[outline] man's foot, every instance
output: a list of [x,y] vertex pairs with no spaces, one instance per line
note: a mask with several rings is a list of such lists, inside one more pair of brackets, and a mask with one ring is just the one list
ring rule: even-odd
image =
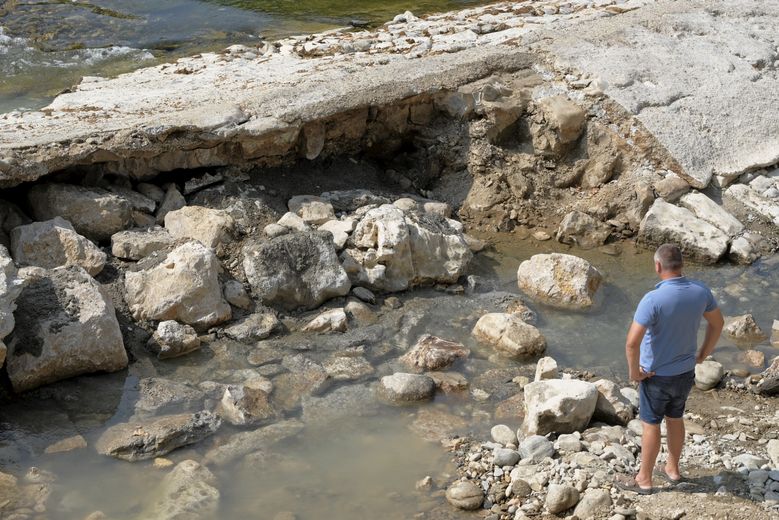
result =
[[648,482],[644,481],[639,481],[638,477],[632,478],[622,475],[618,475],[618,477],[615,481],[616,486],[624,491],[628,491],[643,495],[651,495],[653,491],[651,480],[650,478]]
[[686,480],[679,473],[678,469],[673,470],[669,470],[667,465],[664,467],[659,465],[655,467],[654,474],[659,477],[668,482],[672,484],[677,484]]

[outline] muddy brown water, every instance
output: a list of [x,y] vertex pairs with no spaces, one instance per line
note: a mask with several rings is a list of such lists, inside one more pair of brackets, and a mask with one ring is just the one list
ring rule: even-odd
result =
[[[439,395],[433,403],[396,408],[378,404],[366,389],[361,408],[330,422],[310,422],[300,434],[285,440],[256,457],[214,469],[221,495],[219,519],[270,518],[282,511],[292,511],[301,519],[409,518],[418,512],[439,508],[447,518],[468,517],[447,507],[442,497],[414,491],[414,482],[429,474],[441,486],[456,473],[447,453],[437,442],[426,440],[420,432],[453,425],[451,432],[485,435],[497,421],[518,426],[516,418],[494,419],[496,404],[512,394],[511,374],[530,374],[534,365],[502,359],[473,341],[469,332],[480,314],[495,306],[487,293],[454,295],[428,288],[400,294],[405,306],[382,319],[387,331],[379,342],[390,347],[366,343],[366,351],[377,370],[368,383],[399,368],[394,359],[420,334],[430,333],[461,342],[473,350],[470,358],[452,367],[467,376],[473,388],[486,390],[491,396],[482,402],[469,395]],[[0,412],[0,461],[3,471],[22,474],[32,465],[57,475],[46,517],[54,519],[80,519],[98,509],[113,519],[137,518],[154,496],[167,470],[154,469],[151,462],[128,463],[101,456],[94,451],[93,442],[107,424],[126,419],[133,412],[138,378],[155,375],[178,381],[226,380],[236,370],[251,368],[246,357],[253,347],[217,340],[195,355],[163,362],[140,358],[124,373],[77,378],[41,389],[6,404]],[[624,380],[624,335],[639,297],[655,283],[650,254],[625,244],[617,257],[598,251],[570,251],[591,261],[606,276],[596,309],[586,313],[564,312],[533,305],[539,316],[538,326],[548,339],[548,352],[565,368],[583,369]],[[688,275],[703,280],[713,288],[726,315],[754,312],[759,325],[768,331],[778,311],[775,303],[779,297],[778,260],[770,259],[751,266],[688,267]],[[476,256],[469,272],[498,290],[517,293],[515,272],[520,262],[536,253],[569,250],[565,245],[494,235],[495,248]],[[208,448],[240,429],[224,425],[215,437],[169,454],[174,462],[188,459],[201,460]],[[77,431],[85,436],[90,447],[63,454],[43,454],[44,447]],[[727,368],[744,367],[758,373],[759,369],[742,365],[742,349],[723,339],[715,355]],[[307,341],[301,334],[290,334],[274,341],[276,347],[299,349]],[[304,354],[317,358],[317,348],[330,349],[330,343],[309,338]],[[773,357],[779,350],[766,343],[754,347]]]

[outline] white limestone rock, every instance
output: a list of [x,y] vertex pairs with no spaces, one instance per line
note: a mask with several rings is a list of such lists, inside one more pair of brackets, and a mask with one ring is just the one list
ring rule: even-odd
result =
[[90,275],[95,276],[103,269],[107,259],[106,254],[97,247],[94,243],[77,233],[70,222],[58,217],[44,222],[37,222],[15,228],[11,233],[11,253],[17,263],[21,265],[30,265],[50,269],[62,266],[78,266],[84,268]]
[[174,242],[174,239],[166,229],[159,227],[154,227],[147,229],[140,229],[121,231],[111,236],[111,249],[112,253],[115,257],[127,260],[138,261],[156,251],[166,248]]
[[559,433],[571,433],[584,430],[591,419],[596,407],[598,396],[597,387],[591,383],[577,380],[566,380],[554,379],[534,382],[530,383],[524,387],[524,394],[526,414],[523,426],[528,434],[539,435],[545,435],[552,432]]
[[675,243],[681,248],[684,254],[696,260],[709,264],[717,262],[727,251],[729,240],[729,236],[713,225],[697,217],[689,210],[668,203],[661,199],[656,199],[654,203],[641,222],[639,230],[639,240],[647,244],[658,246],[664,243]]
[[221,267],[214,253],[207,247],[197,242],[188,242],[175,248],[158,264],[150,268],[126,273],[125,279],[126,301],[135,320],[174,320],[203,329],[229,320],[231,316],[231,309],[228,303],[224,300],[218,278]]
[[159,323],[155,332],[149,340],[147,345],[150,350],[157,354],[158,359],[167,359],[182,356],[199,349],[201,341],[195,330],[190,325],[184,325],[172,320],[166,320]]
[[214,250],[219,246],[229,243],[232,239],[231,235],[235,226],[234,220],[227,211],[198,206],[186,206],[186,207],[167,213],[164,219],[165,227],[174,238],[193,239]]
[[546,340],[537,328],[525,322],[516,314],[496,313],[488,313],[481,317],[472,331],[472,335],[479,340],[490,345],[502,354],[515,359],[520,359],[534,356],[543,353],[546,348]]
[[520,264],[517,275],[519,288],[531,297],[540,302],[556,308],[580,310],[592,307],[595,294],[602,282],[602,276],[598,270],[585,260],[571,255],[553,253],[535,255]]
[[300,195],[294,197],[289,200],[288,205],[289,211],[298,215],[306,224],[318,226],[336,218],[333,207],[331,203],[319,197],[310,195]]
[[743,224],[735,217],[729,213],[720,205],[702,193],[696,191],[684,195],[680,201],[680,205],[693,213],[699,218],[713,225],[731,237],[741,233],[744,229]]

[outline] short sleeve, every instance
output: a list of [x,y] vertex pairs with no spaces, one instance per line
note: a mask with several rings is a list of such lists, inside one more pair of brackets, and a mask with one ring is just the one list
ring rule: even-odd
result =
[[647,328],[651,327],[655,322],[657,314],[656,308],[652,299],[651,293],[647,293],[640,302],[636,310],[634,317],[634,321]]
[[706,313],[713,311],[719,307],[714,296],[710,289],[706,288],[706,295],[707,301],[705,309]]

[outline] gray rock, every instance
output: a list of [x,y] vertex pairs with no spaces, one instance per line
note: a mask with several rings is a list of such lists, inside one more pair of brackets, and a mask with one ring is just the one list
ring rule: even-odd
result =
[[62,266],[78,266],[84,268],[90,275],[95,276],[103,269],[107,259],[106,254],[86,238],[78,234],[69,222],[59,217],[43,222],[37,222],[17,227],[11,231],[11,253],[17,263],[23,265],[31,265],[51,269]]
[[190,326],[182,324],[172,320],[159,322],[157,329],[149,340],[147,347],[153,352],[157,354],[158,359],[165,359],[177,357],[188,354],[200,348],[200,340],[195,330]]
[[773,359],[771,364],[761,375],[761,380],[759,388],[758,386],[758,391],[761,395],[770,396],[774,396],[779,395],[779,357]]
[[725,233],[711,224],[697,217],[687,209],[672,205],[661,199],[657,199],[645,216],[640,225],[639,232],[639,240],[647,244],[658,246],[664,243],[676,243],[688,257],[709,264],[717,262],[727,251],[729,238]]
[[114,372],[125,368],[128,362],[119,325],[111,299],[101,286],[81,267],[63,267],[50,270],[32,267],[19,271],[26,284],[17,300],[14,315],[16,325],[13,332],[6,340],[8,351],[6,363],[11,384],[18,393],[45,384],[91,372]]
[[435,336],[427,335],[423,335],[409,351],[400,358],[400,361],[413,370],[426,371],[442,370],[447,368],[458,359],[467,357],[471,352],[462,345],[463,344],[445,340]]
[[263,231],[269,238],[273,238],[284,235],[290,232],[290,229],[282,225],[276,223],[272,223],[265,226]]
[[235,307],[246,310],[250,309],[252,306],[252,300],[242,284],[236,280],[229,280],[223,284],[223,294],[228,303],[229,303]]
[[696,217],[702,219],[718,228],[731,237],[741,233],[744,229],[743,224],[720,205],[702,193],[698,192],[693,192],[683,196],[680,201],[680,205],[694,213]]
[[234,434],[208,451],[205,456],[203,463],[207,465],[226,466],[241,459],[250,454],[271,447],[280,441],[293,436],[300,432],[305,425],[297,419],[289,419],[257,429]]
[[741,467],[745,468],[750,471],[757,470],[764,464],[768,462],[765,458],[757,456],[747,453],[743,453],[736,456],[731,459],[733,464],[737,467]]
[[528,433],[543,435],[551,432],[562,433],[570,433],[583,430],[589,422],[595,409],[598,396],[597,388],[593,384],[576,380],[545,380],[531,383],[524,387],[526,414],[524,427]]
[[167,186],[164,198],[157,209],[156,218],[157,224],[163,224],[167,215],[169,212],[178,210],[186,206],[186,201],[182,195],[174,184],[171,184]]
[[157,203],[161,203],[163,200],[166,192],[156,185],[142,182],[136,185],[136,190],[142,195],[156,202]]
[[4,246],[0,246],[0,368],[3,364],[6,356],[6,346],[3,342],[4,338],[13,331],[15,325],[14,312],[16,308],[15,300],[20,294],[23,288],[25,281],[17,276],[17,270],[7,250]]
[[479,485],[471,481],[457,481],[450,486],[446,492],[446,497],[448,502],[458,509],[469,510],[474,510],[480,508],[484,501],[484,493]]
[[317,230],[329,232],[333,236],[333,240],[337,250],[340,250],[344,248],[349,237],[356,227],[356,221],[350,218],[345,220],[330,220],[319,226]]
[[111,236],[111,250],[113,255],[119,258],[129,260],[138,261],[156,251],[162,250],[172,244],[174,240],[172,236],[164,228],[158,227],[148,228],[150,229],[121,231]]
[[269,395],[272,390],[272,385],[270,381],[261,376],[257,376],[243,384],[227,386],[216,410],[217,414],[233,425],[253,425],[279,417],[279,413],[270,402]]
[[534,463],[540,462],[547,457],[553,457],[555,451],[553,443],[545,437],[540,435],[532,435],[520,441],[519,450],[522,460],[527,460]]
[[696,365],[695,370],[695,383],[696,387],[704,391],[716,387],[720,382],[724,374],[724,370],[722,364],[712,360],[707,360]]
[[193,411],[202,410],[205,397],[204,392],[191,384],[157,377],[150,377],[139,380],[137,385],[138,397],[134,404],[134,412],[133,419],[146,419],[156,415],[169,414],[174,412]]
[[174,238],[181,239],[190,239],[198,241],[207,247],[215,249],[219,246],[227,244],[232,241],[232,234],[236,223],[227,211],[198,206],[187,206],[177,210],[169,211],[164,218],[165,227]]
[[488,313],[481,317],[472,330],[472,335],[480,341],[490,345],[502,354],[515,359],[521,359],[534,356],[544,352],[546,348],[546,339],[537,328],[523,321],[518,314],[494,313]]
[[560,434],[554,444],[556,450],[570,453],[574,453],[582,451],[583,447],[580,438],[573,434]]
[[558,156],[562,154],[572,146],[578,139],[585,127],[586,121],[586,114],[583,108],[564,96],[554,96],[545,98],[538,103],[538,111],[531,124],[531,132],[534,149],[543,154]]
[[602,276],[590,263],[582,259],[571,255],[554,253],[535,255],[520,264],[517,275],[519,288],[534,299],[553,307],[567,309],[585,309],[591,307],[594,303],[594,296],[602,281]]
[[624,426],[635,417],[632,403],[621,394],[617,385],[613,382],[602,378],[594,383],[598,391],[598,398],[592,420],[604,422],[608,424],[616,424]]
[[771,461],[771,467],[779,469],[779,439],[770,439],[766,446],[767,454]]
[[126,300],[130,310],[136,320],[174,320],[191,325],[197,328],[206,328],[227,321],[231,316],[231,308],[223,298],[218,276],[221,267],[218,260],[212,251],[198,242],[189,242],[179,246],[169,253],[162,262],[148,269],[126,273],[125,278]]
[[625,387],[620,389],[620,393],[633,407],[633,408],[637,409],[639,405],[639,397],[638,392],[635,388],[629,387]]
[[326,424],[350,418],[371,416],[377,414],[379,409],[371,386],[364,384],[355,384],[340,387],[322,396],[305,396],[302,400],[302,419],[307,424]]
[[585,249],[591,249],[604,244],[611,233],[611,227],[607,224],[596,220],[587,214],[580,211],[572,211],[565,216],[561,222],[557,231],[556,237],[559,242],[567,244],[573,244]]
[[288,205],[289,211],[298,215],[306,224],[313,225],[321,225],[335,218],[334,208],[330,203],[320,197],[309,195],[298,195],[289,200]]
[[497,466],[501,467],[506,466],[513,466],[520,460],[520,456],[519,452],[510,449],[502,448],[496,448],[493,452],[493,463]]
[[330,378],[339,381],[350,381],[359,379],[373,374],[375,370],[371,364],[364,357],[360,355],[353,356],[349,355],[336,355],[327,360],[323,363],[323,367]]
[[235,323],[224,329],[223,331],[226,336],[237,341],[257,341],[267,338],[281,327],[281,323],[273,310],[266,308],[242,318]]
[[768,335],[764,333],[755,320],[753,314],[747,314],[739,316],[727,318],[724,330],[725,335],[736,342],[743,343],[748,343],[752,344],[761,342],[768,339]]
[[219,428],[221,421],[218,417],[207,411],[203,411],[193,414],[180,414],[163,416],[147,422],[136,421],[117,424],[109,428],[100,436],[95,445],[98,453],[133,462],[152,458],[164,455],[180,447],[196,443],[212,434]]
[[243,266],[255,297],[267,304],[280,305],[288,309],[300,307],[315,308],[328,299],[347,294],[351,286],[348,276],[339,262],[329,233],[310,232],[285,235],[263,242],[249,240],[243,249]]
[[558,366],[556,361],[552,358],[547,356],[542,358],[537,362],[534,381],[538,381],[548,379],[556,379],[559,377],[558,372]]
[[550,513],[555,514],[560,513],[569,509],[576,505],[579,501],[579,493],[577,489],[569,485],[551,484],[548,488],[545,503],[546,508]]
[[688,182],[680,177],[673,173],[670,173],[662,180],[655,184],[655,190],[658,196],[668,202],[675,202],[681,198],[685,194],[690,191],[691,188]]
[[402,373],[395,373],[395,374],[381,378],[379,389],[380,396],[385,400],[392,403],[400,403],[413,402],[432,399],[435,389],[434,381],[429,377],[425,375]]
[[516,445],[517,443],[517,436],[514,430],[506,425],[500,424],[492,427],[491,432],[491,436],[494,441],[503,445],[513,444]]
[[164,477],[161,483],[156,487],[151,503],[138,518],[154,518],[160,520],[205,520],[217,517],[220,499],[220,493],[217,488],[217,479],[206,467],[193,460],[184,460],[176,465],[174,469]]
[[302,332],[315,332],[319,333],[334,332],[343,332],[347,331],[348,323],[346,314],[343,308],[325,310],[313,319],[302,328]]
[[611,497],[608,490],[604,489],[587,489],[581,498],[574,511],[574,515],[581,520],[595,520],[606,517],[610,510],[612,503]]
[[363,287],[352,287],[352,294],[356,297],[364,302],[371,304],[376,304],[376,300],[375,296],[372,291]]
[[36,220],[45,221],[59,216],[70,222],[78,233],[96,241],[107,240],[115,233],[130,227],[132,222],[132,207],[126,199],[99,188],[87,188],[73,185],[52,183],[36,185],[28,193],[28,200],[31,206]]

